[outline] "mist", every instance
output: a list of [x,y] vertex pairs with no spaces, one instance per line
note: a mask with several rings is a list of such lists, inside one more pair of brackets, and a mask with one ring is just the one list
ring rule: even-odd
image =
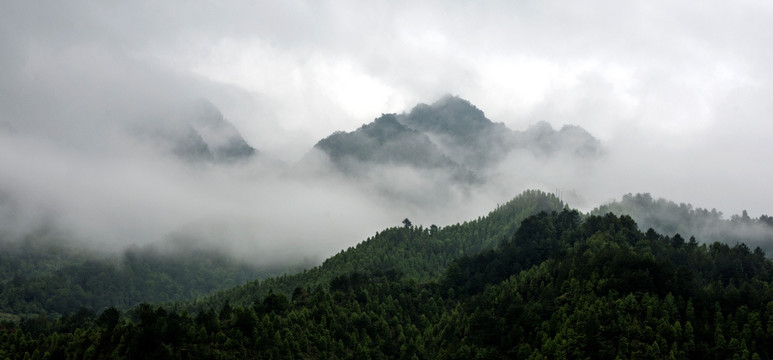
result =
[[[368,6],[355,2],[258,4],[189,2],[106,4],[76,3],[3,3],[0,12],[0,229],[15,238],[41,227],[57,228],[73,240],[104,251],[118,251],[132,245],[180,242],[223,248],[245,260],[260,263],[322,259],[408,217],[415,225],[445,225],[481,216],[528,188],[560,192],[568,205],[587,211],[627,193],[650,192],[669,199],[734,214],[747,209],[752,217],[770,213],[772,168],[768,166],[772,81],[769,25],[773,10],[768,4],[750,2],[734,5],[711,1],[694,10],[692,5],[660,2],[616,4],[510,3],[383,2]],[[447,172],[401,165],[375,166],[359,164],[358,176],[342,175],[312,146],[335,131],[353,131],[384,113],[406,113],[418,103],[431,103],[449,92],[471,101],[493,121],[520,132],[543,121],[558,129],[567,124],[582,127],[599,140],[604,154],[587,158],[560,151],[548,157],[528,150],[507,152],[498,163],[482,172],[486,181],[476,185],[459,184]],[[258,154],[240,162],[187,161],[176,156],[165,136],[137,136],[139,132],[187,122],[200,98],[210,102]]]
[[629,215],[637,223],[640,230],[652,229],[657,232],[664,235],[674,237],[678,234],[684,240],[691,239],[698,243],[712,244],[718,242],[733,246],[742,244],[750,249],[760,248],[764,253],[770,254],[773,249],[773,224],[770,217],[764,216],[757,218],[750,218],[747,212],[726,216],[721,212],[714,209],[710,210],[683,203],[678,204],[672,201],[662,198],[654,199],[649,193],[633,195],[629,193],[625,195],[619,200],[595,208],[591,213],[595,215],[604,215],[610,212],[617,214]]

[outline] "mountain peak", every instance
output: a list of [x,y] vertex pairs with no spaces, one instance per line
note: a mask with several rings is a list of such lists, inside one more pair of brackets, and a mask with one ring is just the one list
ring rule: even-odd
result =
[[[398,114],[383,114],[370,123],[363,125],[354,132],[337,132],[318,142],[314,147],[324,152],[341,169],[348,171],[355,168],[354,163],[405,165],[425,169],[448,169],[453,172],[460,168],[465,172],[485,174],[496,170],[496,166],[512,151],[530,150],[537,155],[551,156],[556,153],[561,152],[590,157],[599,153],[599,142],[585,131],[576,127],[565,127],[557,132],[548,122],[539,122],[524,132],[512,131],[502,123],[495,123],[488,119],[482,111],[468,101],[457,96],[447,95],[430,104],[418,104],[407,113]],[[458,178],[473,178],[465,175]]]
[[153,140],[160,148],[170,152],[179,158],[189,162],[202,162],[231,163],[243,160],[257,154],[257,150],[247,143],[233,124],[226,120],[218,108],[207,99],[198,99],[173,110],[168,114],[151,122],[141,123],[136,125],[135,133],[143,137]]
[[233,124],[226,120],[221,112],[216,106],[206,99],[199,99],[191,104],[183,113],[183,117],[184,126],[191,128],[193,131],[209,149],[209,154],[206,158],[219,162],[223,162],[227,163],[234,162],[248,158],[257,152],[254,148],[247,143]]
[[469,101],[458,96],[446,94],[431,105],[432,107],[437,109],[444,108],[451,109],[460,112],[475,114],[482,118],[486,118],[485,117],[484,113]]
[[400,115],[397,120],[409,128],[425,133],[446,153],[452,158],[457,160],[463,165],[473,169],[481,169],[502,156],[506,152],[507,142],[506,136],[511,132],[504,124],[491,122],[483,112],[468,101],[457,96],[445,95],[431,105],[421,104],[414,107],[409,113]]
[[495,124],[486,118],[484,113],[468,101],[459,97],[450,95],[446,95],[431,105],[423,104],[419,104],[412,109],[409,113],[400,118],[401,122],[407,126],[419,131],[424,131],[450,135],[458,137],[463,136],[472,132],[475,133],[485,130]]
[[368,135],[377,139],[382,142],[388,138],[407,131],[412,131],[397,121],[395,114],[383,114],[380,117],[375,119],[374,122],[362,126],[361,130]]
[[327,153],[330,159],[347,169],[351,166],[350,160],[379,163],[408,164],[419,167],[427,167],[432,168],[452,166],[453,162],[444,155],[427,136],[400,123],[395,114],[382,114],[382,116],[352,132],[337,132],[318,142],[315,147]]
[[603,154],[603,149],[599,141],[584,129],[578,126],[572,125],[565,125],[559,130],[555,130],[550,123],[544,121],[540,121],[530,126],[526,131],[514,133],[515,146],[528,149],[538,155],[545,156],[549,156],[557,152],[563,152],[570,153],[576,156],[589,158]]

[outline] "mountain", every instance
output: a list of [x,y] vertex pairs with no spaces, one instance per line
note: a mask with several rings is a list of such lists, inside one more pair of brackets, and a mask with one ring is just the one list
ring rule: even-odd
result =
[[368,164],[388,165],[406,165],[426,169],[444,169],[449,171],[463,173],[464,169],[457,163],[444,154],[426,135],[405,126],[398,122],[394,114],[385,114],[355,131],[350,133],[338,132],[318,142],[315,147],[325,152],[340,169],[348,173],[356,173],[363,170]]
[[[56,319],[36,318],[0,323],[0,354],[13,358],[36,357],[115,358],[312,358],[447,359],[558,358],[629,359],[636,358],[765,359],[773,357],[773,343],[769,341],[773,324],[772,261],[743,245],[704,244],[641,230],[629,216],[583,216],[575,210],[564,209],[559,212],[541,213],[525,218],[513,235],[492,249],[453,260],[440,276],[420,281],[397,273],[360,268],[334,277],[327,286],[298,287],[290,294],[270,292],[246,304],[223,303],[219,308],[206,308],[194,313],[176,307],[141,304],[123,315],[112,307],[98,315],[84,311]],[[416,232],[408,227],[395,231]]]
[[514,132],[512,136],[514,148],[529,150],[534,154],[541,157],[550,157],[550,156],[563,153],[580,158],[593,158],[603,155],[604,151],[599,140],[579,126],[565,125],[558,131],[554,130],[549,123],[542,121],[531,126],[526,130],[522,132]]
[[242,161],[257,155],[258,151],[248,144],[234,126],[224,118],[221,112],[213,104],[206,100],[201,99],[185,106],[168,116],[164,117],[153,123],[145,123],[137,125],[133,132],[143,138],[150,139],[157,147],[176,156],[181,159],[189,162],[232,163]]
[[599,141],[586,131],[576,126],[564,126],[558,132],[545,122],[541,122],[524,131],[512,131],[502,123],[495,123],[488,119],[483,112],[468,101],[449,94],[430,105],[418,104],[408,113],[384,115],[352,132],[337,132],[318,142],[314,147],[326,154],[337,168],[347,174],[366,172],[375,167],[387,164],[407,166],[418,169],[438,169],[450,171],[458,179],[485,181],[485,175],[492,171],[512,152],[527,151],[535,156],[548,157],[563,154],[576,157],[593,158],[603,155],[603,150]]
[[511,148],[511,131],[503,123],[494,123],[485,117],[484,113],[468,101],[455,96],[445,96],[431,105],[421,104],[414,107],[409,113],[399,115],[398,121],[410,128],[428,135],[444,152],[464,166],[478,171],[500,160]]
[[565,206],[556,196],[539,191],[531,190],[523,193],[492,211],[487,216],[459,224],[442,227],[405,226],[386,229],[324,261],[321,265],[297,274],[254,281],[196,301],[192,310],[210,307],[218,308],[226,303],[247,305],[272,292],[292,293],[296,287],[326,287],[333,278],[353,272],[382,273],[394,273],[411,279],[423,281],[439,277],[454,259],[464,256],[471,256],[496,246],[501,241],[510,237],[518,228],[522,220],[532,215],[542,212],[560,211]]
[[[522,219],[537,212],[559,210],[563,206],[554,196],[536,191],[527,191],[493,211],[487,217],[460,224],[439,228],[435,226],[386,229],[373,237],[327,260],[324,264],[293,276],[274,277],[262,282],[266,277],[301,268],[306,264],[288,264],[270,267],[250,265],[218,251],[216,247],[200,246],[182,240],[129,248],[120,253],[104,254],[83,249],[55,231],[43,228],[19,238],[3,233],[0,237],[0,312],[14,315],[74,313],[82,308],[98,311],[111,306],[124,310],[141,302],[187,301],[218,290],[231,289],[226,292],[197,301],[199,307],[207,304],[219,307],[225,297],[234,304],[249,303],[273,290],[289,294],[300,284],[306,286],[327,285],[334,277],[357,270],[378,271],[395,271],[417,279],[429,279],[439,276],[451,260],[461,255],[470,255],[492,247],[513,233]],[[461,241],[465,234],[477,234],[474,238]]]

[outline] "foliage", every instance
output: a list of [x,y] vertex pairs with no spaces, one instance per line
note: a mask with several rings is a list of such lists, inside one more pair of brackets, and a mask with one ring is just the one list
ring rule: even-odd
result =
[[[554,196],[537,191],[527,191],[483,218],[443,228],[433,226],[426,228],[411,225],[388,229],[326,261],[323,265],[296,275],[272,278],[264,281],[258,280],[287,269],[258,268],[234,261],[228,256],[217,252],[192,249],[167,253],[154,251],[149,248],[129,248],[119,257],[85,251],[69,245],[62,239],[46,231],[30,234],[19,242],[0,238],[0,309],[0,313],[21,315],[73,313],[83,308],[99,311],[111,306],[124,309],[145,301],[150,303],[185,301],[222,289],[233,289],[196,302],[194,309],[210,306],[220,307],[226,300],[236,304],[248,304],[266,295],[273,289],[289,296],[297,286],[326,286],[334,277],[354,271],[396,271],[421,281],[439,276],[452,260],[462,255],[471,255],[494,246],[497,242],[510,236],[524,218],[535,213],[560,209],[562,205]],[[243,287],[233,287],[254,280]]]
[[422,281],[438,278],[453,260],[463,256],[470,256],[494,247],[500,242],[510,237],[527,217],[543,211],[557,211],[563,209],[564,204],[553,195],[531,189],[519,195],[507,203],[499,206],[487,216],[471,221],[444,227],[432,225],[427,228],[403,222],[403,226],[386,229],[372,237],[329,258],[320,266],[295,274],[253,281],[238,287],[217,293],[197,301],[189,309],[193,311],[208,307],[218,308],[228,301],[233,304],[246,305],[266,296],[270,290],[290,295],[296,287],[308,288],[325,287],[336,277],[354,272],[376,273],[392,271],[413,280]]
[[193,315],[185,310],[142,304],[119,317],[113,308],[97,316],[86,311],[58,319],[35,318],[22,321],[19,325],[5,324],[0,334],[0,356],[66,358],[147,358],[232,359],[255,358],[440,359],[563,358],[596,359],[663,358],[752,359],[773,358],[773,263],[758,250],[752,251],[744,245],[704,244],[650,232],[642,233],[630,217],[609,215],[584,217],[569,209],[528,218],[511,237],[492,250],[452,262],[445,274],[437,280],[417,281],[394,272],[351,272],[334,277],[328,287],[297,287],[291,296],[272,292],[249,304],[202,309]]

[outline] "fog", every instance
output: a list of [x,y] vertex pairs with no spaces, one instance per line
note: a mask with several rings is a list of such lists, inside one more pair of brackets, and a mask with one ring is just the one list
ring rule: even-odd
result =
[[[746,209],[752,217],[770,213],[773,196],[767,189],[773,174],[769,163],[773,83],[771,42],[773,6],[765,2],[704,2],[699,5],[664,1],[567,4],[563,2],[367,2],[220,2],[190,1],[111,3],[10,1],[0,4],[0,217],[3,232],[18,236],[43,225],[56,227],[76,240],[108,251],[174,239],[221,247],[258,263],[326,257],[408,217],[415,225],[444,225],[481,216],[526,189],[560,190],[568,204],[586,211],[626,193],[649,192],[668,199],[734,214]],[[566,124],[579,125],[601,141],[604,156],[584,158],[562,153],[547,157],[523,151],[511,153],[486,174],[486,183],[478,186],[459,185],[442,172],[399,166],[365,168],[362,177],[347,177],[330,170],[325,158],[312,153],[315,142],[336,131],[353,131],[383,113],[405,113],[418,103],[431,103],[447,92],[461,96],[484,111],[488,118],[518,131],[544,120],[557,129]],[[260,155],[239,163],[185,162],[167,152],[162,139],[136,136],[136,129],[178,121],[199,98],[210,101]]]
[[[491,208],[491,204],[470,197],[462,186],[453,183],[444,172],[397,166],[363,169],[363,177],[349,178],[335,171],[320,154],[316,164],[305,163],[305,172],[293,173],[280,163],[257,158],[234,164],[188,162],[141,139],[134,139],[128,134],[113,139],[114,144],[103,151],[85,150],[78,146],[69,147],[30,135],[3,133],[0,137],[0,157],[4,170],[0,187],[4,188],[0,217],[4,232],[19,237],[45,226],[56,229],[73,241],[105,251],[121,250],[130,245],[163,244],[167,242],[224,249],[245,260],[270,265],[284,261],[318,261],[340,250],[353,245],[385,227],[398,226],[405,216],[421,224],[447,224],[476,217]],[[463,200],[477,200],[480,204],[470,203],[460,208]],[[506,200],[514,193],[500,198]]]
[[654,199],[650,194],[627,194],[613,203],[606,204],[594,209],[592,213],[598,215],[603,215],[610,212],[629,215],[635,221],[642,232],[652,228],[658,233],[673,237],[679,234],[684,240],[693,238],[700,243],[712,244],[717,241],[732,246],[743,244],[750,249],[760,248],[769,255],[773,249],[773,230],[770,217],[750,218],[747,213],[737,214],[724,218],[722,213],[715,209],[711,210],[693,207],[689,204],[678,204],[663,198]]

